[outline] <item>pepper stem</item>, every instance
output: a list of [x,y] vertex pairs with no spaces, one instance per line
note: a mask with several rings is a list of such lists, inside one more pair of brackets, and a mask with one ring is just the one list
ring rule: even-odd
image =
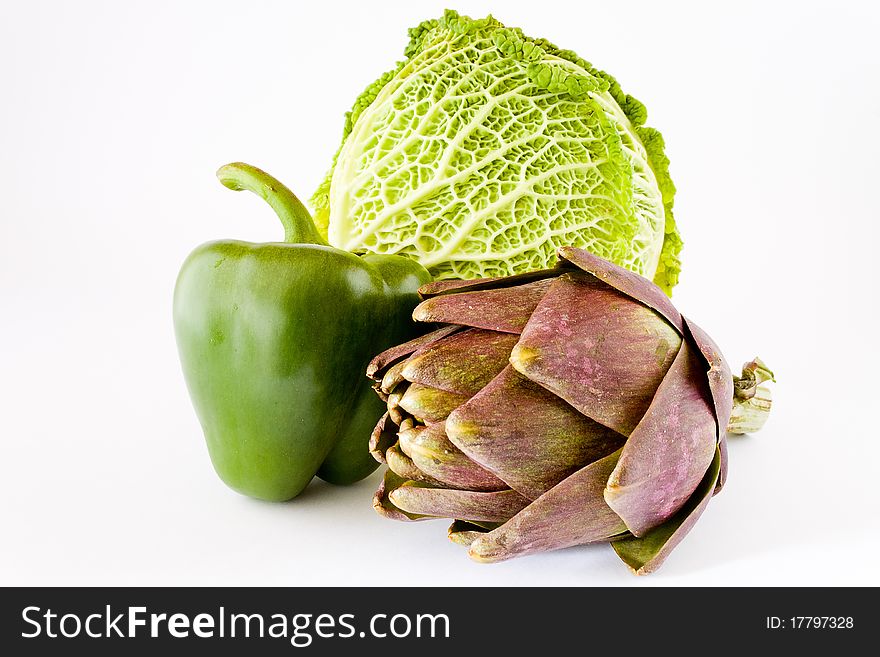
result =
[[256,167],[240,162],[223,165],[216,174],[221,183],[228,188],[237,191],[248,190],[263,198],[273,209],[283,224],[285,233],[284,241],[290,243],[307,243],[327,245],[326,241],[320,236],[308,210],[288,188],[272,176]]
[[754,433],[760,429],[766,421],[772,406],[772,398],[770,389],[760,384],[769,381],[775,382],[774,374],[758,357],[745,364],[740,377],[734,376],[734,404],[727,431],[734,434]]

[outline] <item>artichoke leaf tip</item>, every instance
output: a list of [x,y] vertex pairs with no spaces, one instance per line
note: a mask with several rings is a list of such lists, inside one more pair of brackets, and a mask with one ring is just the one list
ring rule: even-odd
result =
[[535,347],[516,344],[512,350],[509,357],[509,364],[518,372],[526,377],[532,365],[540,358],[540,351]]

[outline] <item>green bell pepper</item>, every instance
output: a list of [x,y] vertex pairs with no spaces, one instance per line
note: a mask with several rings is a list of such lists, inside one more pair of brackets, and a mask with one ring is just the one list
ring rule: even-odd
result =
[[261,170],[240,162],[222,167],[216,175],[229,189],[253,191],[269,203],[285,227],[285,243],[258,244],[231,240],[210,242],[195,248],[183,265],[175,286],[173,310],[175,332],[184,375],[216,471],[226,484],[245,495],[278,502],[297,496],[316,474],[330,483],[347,484],[365,477],[378,466],[367,447],[371,430],[384,409],[363,373],[372,355],[414,336],[410,314],[418,301],[417,288],[431,279],[427,271],[413,260],[398,256],[357,255],[330,247],[318,233],[307,210],[288,188]]

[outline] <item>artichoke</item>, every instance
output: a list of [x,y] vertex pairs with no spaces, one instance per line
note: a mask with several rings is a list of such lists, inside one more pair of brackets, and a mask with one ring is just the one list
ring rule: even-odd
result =
[[423,301],[413,313],[414,320],[438,324],[438,329],[377,355],[366,371],[387,406],[370,439],[370,452],[389,468],[373,502],[379,514],[398,520],[452,518],[449,538],[469,547],[469,556],[483,563],[592,542],[610,542],[621,559],[638,575],[654,571],[694,524],[727,476],[726,430],[744,433],[758,429],[769,412],[769,391],[759,384],[773,375],[757,358],[735,379],[717,346],[699,327],[679,313],[661,289],[648,280],[577,248],[560,248],[556,268],[509,277],[428,283],[419,290]]

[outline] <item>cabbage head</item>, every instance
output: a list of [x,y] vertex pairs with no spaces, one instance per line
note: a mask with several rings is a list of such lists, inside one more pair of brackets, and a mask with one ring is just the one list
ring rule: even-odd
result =
[[645,105],[623,92],[615,79],[577,56],[542,39],[532,39],[490,17],[478,21],[448,10],[443,17],[412,28],[404,59],[365,90],[346,115],[342,145],[326,179],[312,198],[316,224],[332,245],[354,252],[407,255],[421,262],[437,279],[506,276],[553,265],[559,245],[581,247],[654,280],[669,293],[678,280],[681,243],[672,214],[674,189],[660,132],[645,126]]

